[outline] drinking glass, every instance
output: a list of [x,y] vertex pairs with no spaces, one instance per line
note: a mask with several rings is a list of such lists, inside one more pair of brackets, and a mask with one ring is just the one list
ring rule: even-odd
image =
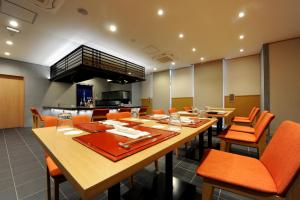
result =
[[168,126],[168,130],[176,132],[179,132],[180,133],[182,128],[181,124],[180,115],[177,113],[172,113],[170,116]]
[[57,130],[58,131],[70,129],[74,128],[73,127],[72,117],[71,113],[60,113],[62,114],[58,114]]
[[132,108],[131,111],[131,117],[134,118],[139,118],[139,112],[140,108]]

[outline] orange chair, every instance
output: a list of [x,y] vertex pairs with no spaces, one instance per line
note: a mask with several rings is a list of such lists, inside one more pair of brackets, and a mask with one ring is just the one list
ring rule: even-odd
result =
[[230,151],[230,148],[231,144],[237,144],[241,145],[254,147],[258,149],[259,155],[260,156],[261,156],[266,146],[266,130],[269,125],[274,118],[275,117],[274,115],[270,113],[266,113],[265,115],[255,130],[254,134],[250,133],[234,131],[229,130],[227,133],[219,135],[219,136],[221,140],[221,150],[224,151]]
[[155,109],[151,111],[153,112],[151,113],[156,114],[165,114],[164,110],[162,109]]
[[91,121],[98,121],[106,119],[106,114],[109,113],[109,109],[94,109],[92,114]]
[[120,107],[119,112],[131,112],[131,108],[129,108],[123,107],[125,108],[121,108]]
[[204,177],[202,189],[202,200],[207,200],[212,199],[213,188],[219,188],[236,193],[255,199],[288,199],[295,200],[300,198],[300,192],[299,188],[300,178],[299,174],[300,164],[300,124],[290,121],[284,121],[279,127],[270,142],[260,159],[253,158],[215,150],[211,150],[206,152],[199,166],[196,171],[197,175]]
[[131,117],[131,113],[129,112],[117,112],[113,113],[108,113],[106,114],[106,118],[109,120],[124,118],[129,118]]
[[176,108],[169,108],[168,110],[169,114],[177,112]]
[[75,125],[82,123],[89,123],[91,120],[89,116],[87,115],[80,115],[76,116],[72,116],[72,120],[74,126]]
[[233,118],[233,122],[236,123],[248,124],[252,126],[256,117],[259,112],[260,109],[256,107],[254,107],[254,110],[253,108],[249,115],[249,117],[235,117]]
[[247,126],[231,125],[229,129],[231,131],[237,131],[241,132],[254,133],[256,128],[258,127],[264,117],[268,112],[269,111],[263,111],[255,124],[254,127]]
[[[52,199],[51,198],[51,187],[50,178],[51,176],[54,182],[54,199],[57,200],[59,199],[59,184],[66,181],[66,179],[58,167],[48,154],[46,152],[45,160],[47,168],[47,192],[48,200]],[[53,124],[53,119],[51,118],[46,118],[44,119],[45,127],[56,126],[56,124],[54,125]],[[57,119],[56,122],[57,123]]]
[[142,116],[143,116],[147,115],[147,111],[148,107],[141,107],[139,111],[139,115]]
[[192,107],[190,106],[184,106],[183,109],[185,111],[191,111],[192,109]]
[[42,116],[35,107],[31,107],[30,110],[32,114],[32,118],[33,126],[31,127],[36,128],[42,127],[41,126],[42,123],[45,127],[52,126],[56,126],[57,124],[57,117],[51,116]]

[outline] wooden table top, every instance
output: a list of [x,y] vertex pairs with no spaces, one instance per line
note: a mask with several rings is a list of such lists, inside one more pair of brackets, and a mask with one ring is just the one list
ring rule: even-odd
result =
[[[65,135],[61,132],[57,132],[55,127],[41,128],[33,129],[34,134],[48,153],[59,167],[68,180],[70,182],[71,182],[80,194],[83,200],[90,199],[115,184],[129,177],[133,174],[164,155],[196,137],[200,133],[206,130],[216,122],[216,119],[211,119],[211,122],[197,128],[182,127],[181,134],[153,146],[128,157],[116,162],[114,162],[73,140],[74,135]],[[132,119],[132,120],[144,122],[144,126],[152,126],[158,124],[156,121],[148,120]],[[88,133],[84,133],[80,135],[87,134]]]

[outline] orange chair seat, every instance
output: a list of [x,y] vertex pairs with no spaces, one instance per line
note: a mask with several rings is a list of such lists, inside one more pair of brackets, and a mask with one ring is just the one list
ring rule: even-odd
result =
[[50,175],[50,176],[54,177],[52,176],[57,176],[62,175],[62,173],[58,167],[54,162],[49,156],[46,156],[46,162]]
[[50,116],[42,116],[42,119],[44,123],[45,128],[46,127],[57,126],[58,119],[56,118],[58,117]]
[[199,167],[197,168],[196,173],[201,176],[207,178],[247,188],[261,192],[270,193],[277,193],[276,185],[272,177],[266,167],[262,163],[262,162],[256,159],[226,152],[219,151],[215,150],[209,150],[205,155],[203,160]]
[[244,126],[235,125],[231,125],[229,129],[231,131],[237,131],[250,133],[254,133],[255,131],[256,130],[252,127]]
[[239,120],[246,120],[250,118],[248,117],[240,117],[236,116],[238,117],[234,117],[234,119]]
[[222,135],[220,135],[220,138],[235,140],[239,141],[248,142],[255,142],[257,141],[257,137],[254,134],[250,133],[234,131],[229,130],[229,131]]
[[247,118],[244,119],[240,118],[235,118],[234,117],[233,122],[237,122],[248,123],[252,123],[250,122],[252,121]]

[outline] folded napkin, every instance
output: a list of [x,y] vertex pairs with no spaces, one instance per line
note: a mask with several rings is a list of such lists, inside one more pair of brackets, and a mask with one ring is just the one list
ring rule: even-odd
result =
[[129,138],[136,139],[140,137],[142,137],[150,134],[151,133],[140,131],[141,130],[136,130],[132,128],[125,127],[118,125],[114,125],[114,129],[106,130],[107,132],[112,133],[118,135],[124,136]]
[[121,121],[109,120],[105,120],[107,121],[103,121],[102,123],[108,125],[113,125],[114,126],[115,125],[124,126],[128,125],[128,123],[120,122]]
[[70,131],[64,132],[64,135],[75,135],[83,133],[83,131],[79,130],[73,130],[75,131]]
[[193,120],[188,117],[180,117],[181,122],[186,123],[192,123],[195,121]]
[[57,128],[57,131],[60,132],[72,130],[74,129],[70,127],[71,128]]
[[169,116],[164,114],[156,114],[152,115],[152,118],[155,119],[164,119],[169,118]]

